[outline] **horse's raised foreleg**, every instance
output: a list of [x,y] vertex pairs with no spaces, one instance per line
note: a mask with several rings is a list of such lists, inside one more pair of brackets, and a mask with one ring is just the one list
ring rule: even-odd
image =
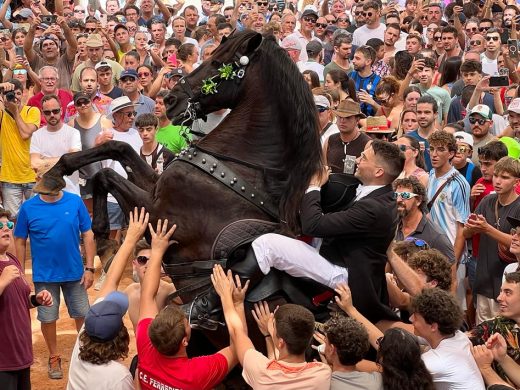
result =
[[153,207],[151,191],[152,187],[145,190],[140,188],[135,184],[121,176],[111,169],[105,168],[98,172],[93,178],[93,189],[94,207],[92,229],[97,239],[108,239],[110,231],[107,207],[107,194],[110,193],[115,197],[125,216],[127,217],[130,211],[135,207],[139,208],[144,207],[151,215],[153,212]]
[[[69,175],[85,165],[92,163],[110,159],[120,162],[126,171],[130,181],[134,183],[140,188],[147,191],[154,187],[159,176],[134,150],[130,145],[124,142],[116,141],[109,141],[99,146],[83,151],[65,154],[60,159],[43,177],[41,181],[37,184],[37,191],[50,193],[63,188],[65,184],[62,178],[65,175]],[[55,188],[61,185],[63,183],[63,187]]]

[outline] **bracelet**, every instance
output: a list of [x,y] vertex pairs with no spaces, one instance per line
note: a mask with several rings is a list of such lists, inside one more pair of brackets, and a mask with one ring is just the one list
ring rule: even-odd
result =
[[37,307],[42,305],[37,301],[36,296],[37,295],[34,294],[30,295],[30,302],[33,307]]

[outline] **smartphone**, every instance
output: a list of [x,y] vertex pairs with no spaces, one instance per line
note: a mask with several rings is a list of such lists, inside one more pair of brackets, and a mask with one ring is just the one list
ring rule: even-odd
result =
[[509,77],[507,76],[491,76],[489,80],[489,86],[492,87],[505,87],[510,85]]
[[508,39],[508,44],[509,52],[511,57],[517,59],[519,58],[518,51],[518,40],[516,39]]
[[42,15],[40,18],[42,23],[45,24],[47,24],[49,26],[53,24],[56,24],[57,18],[57,16],[55,15]]
[[107,14],[101,14],[99,18],[101,26],[103,27],[101,28],[105,28],[107,24]]
[[15,47],[15,52],[16,56],[25,57],[24,51],[23,47]]
[[175,67],[177,67],[178,66],[176,54],[172,54],[167,57],[167,63]]

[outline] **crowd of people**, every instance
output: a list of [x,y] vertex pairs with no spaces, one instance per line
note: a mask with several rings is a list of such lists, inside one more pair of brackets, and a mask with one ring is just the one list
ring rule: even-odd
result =
[[[206,0],[186,6],[183,0],[88,0],[1,0],[0,5],[0,145],[1,149],[0,270],[0,332],[5,335],[0,352],[0,388],[10,390],[30,390],[33,359],[30,309],[35,308],[47,349],[46,361],[49,379],[67,381],[66,389],[210,389],[221,386],[235,366],[241,366],[243,380],[253,389],[520,389],[520,43],[520,7],[516,0],[382,0],[234,0]],[[243,259],[225,269],[216,265],[211,276],[212,288],[191,302],[188,316],[180,299],[170,300],[176,282],[162,276],[161,260],[175,236],[175,221],[160,220],[152,227],[146,209],[136,209],[125,216],[112,194],[106,198],[111,237],[117,244],[110,264],[95,281],[96,244],[91,223],[94,176],[106,167],[126,178],[128,173],[118,161],[107,160],[90,164],[64,178],[64,190],[42,191],[36,183],[64,154],[84,150],[115,140],[127,143],[160,175],[193,138],[182,126],[173,125],[167,117],[165,98],[178,81],[198,68],[231,33],[249,28],[278,43],[301,74],[314,98],[325,167],[312,177],[302,198],[300,218],[303,240],[272,233],[256,237]],[[309,278],[331,293],[331,319],[318,324],[309,308],[293,303],[276,308],[260,301],[250,308],[245,296],[274,268],[297,278]],[[192,356],[187,350],[197,319],[215,318],[226,323],[230,345],[209,356]],[[57,326],[62,295],[78,334],[69,362],[68,377],[64,378]],[[355,195],[333,210],[323,211],[321,193],[332,174],[358,184]],[[223,108],[192,124],[196,137],[211,132],[230,111]],[[266,345],[254,345],[245,311],[250,310]],[[132,264],[134,283],[117,291],[128,261]],[[122,321],[127,314],[134,330],[137,356],[129,356],[130,332]],[[98,293],[90,303],[87,291],[92,285]],[[32,281],[24,274],[30,261]],[[141,238],[149,229],[151,244]]]

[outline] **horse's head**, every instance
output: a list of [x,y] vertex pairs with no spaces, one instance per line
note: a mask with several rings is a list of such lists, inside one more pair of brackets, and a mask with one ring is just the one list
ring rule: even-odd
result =
[[167,115],[175,125],[183,123],[190,124],[194,119],[199,118],[205,119],[206,114],[225,108],[233,108],[239,96],[243,81],[255,53],[262,42],[262,36],[252,31],[246,31],[239,33],[234,33],[228,38],[223,40],[221,44],[213,54],[210,60],[204,62],[193,72],[179,81],[165,100],[167,107]]

